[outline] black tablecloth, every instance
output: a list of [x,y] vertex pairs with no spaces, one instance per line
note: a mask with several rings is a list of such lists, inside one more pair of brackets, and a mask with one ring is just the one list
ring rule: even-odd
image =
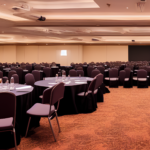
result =
[[52,66],[51,71],[51,77],[55,77],[56,75],[57,73],[58,75],[59,68],[58,67],[54,67],[54,69]]
[[[58,111],[58,115],[73,114],[78,114],[80,112],[78,108],[79,108],[77,100],[77,95],[78,93],[86,91],[90,82],[92,79],[93,78],[81,77],[73,77],[71,78],[70,79],[71,83],[67,83],[68,81],[66,82],[65,89],[64,98],[60,101],[60,105]],[[35,83],[35,87],[37,88],[39,92],[37,93],[40,95],[42,95],[44,90],[49,87],[51,86],[51,87],[57,83],[55,83],[55,78],[49,78],[49,80],[39,81]],[[105,93],[109,93],[109,91],[105,86],[103,83],[100,88],[101,93],[103,94]],[[76,81],[82,82],[80,81],[86,81],[88,80],[88,84],[77,84]],[[102,101],[104,100],[100,100],[98,101]],[[87,107],[89,107],[88,105]]]
[[[31,92],[22,92],[12,91],[16,96],[16,106],[17,104],[16,111],[16,133],[17,145],[19,145],[21,140],[21,137],[24,136],[26,131],[28,120],[29,117],[27,116],[26,111],[33,106],[36,101],[37,101],[35,96],[36,92],[35,94],[36,91],[32,88]],[[10,133],[12,132],[3,132],[1,133],[0,134],[0,149],[6,149],[14,147],[14,139],[13,134]],[[31,120],[31,126],[29,127],[35,127],[39,126],[39,118],[34,118],[34,116]],[[21,85],[17,84],[19,85],[14,85],[17,87],[24,86],[26,85]]]

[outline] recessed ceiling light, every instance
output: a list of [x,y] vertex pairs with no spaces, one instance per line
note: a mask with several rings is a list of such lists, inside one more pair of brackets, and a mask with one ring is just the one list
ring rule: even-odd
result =
[[7,4],[2,4],[5,6]]
[[128,7],[125,8],[128,9]]
[[4,31],[1,32],[4,33]]

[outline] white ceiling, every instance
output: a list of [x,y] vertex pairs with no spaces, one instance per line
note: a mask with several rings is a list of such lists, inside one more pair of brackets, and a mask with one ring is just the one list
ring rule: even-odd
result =
[[[140,2],[140,0],[77,0],[0,0],[0,44],[22,44],[39,43],[43,44],[60,43],[66,44],[68,43],[95,44],[150,44],[150,0],[146,0],[146,2]],[[46,17],[46,21],[40,21],[36,20],[41,16]],[[133,43],[132,40],[136,41]]]

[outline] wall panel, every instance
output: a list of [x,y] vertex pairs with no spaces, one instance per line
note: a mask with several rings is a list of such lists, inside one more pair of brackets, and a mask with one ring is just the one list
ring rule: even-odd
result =
[[88,63],[93,61],[94,62],[103,62],[107,60],[106,55],[106,46],[95,46],[97,45],[93,46],[95,45],[90,46],[86,45],[88,46],[83,46],[83,62],[87,62]]
[[23,63],[21,62],[26,62],[25,59],[25,46],[17,46],[16,49],[16,62]]
[[25,46],[25,62],[33,63],[34,62],[39,63],[39,47],[37,46]]
[[107,46],[107,61],[128,61],[128,46]]
[[3,62],[6,62],[11,63],[16,62],[16,46],[12,45],[8,45],[10,46],[3,46],[3,60],[2,58]]
[[[30,46],[19,46],[11,45],[9,46],[0,46],[0,61],[3,62],[27,62],[31,63],[36,62],[36,63],[45,62],[50,62],[48,63],[54,62],[59,63],[62,65],[66,66],[70,65],[71,62],[80,63],[84,62],[88,62],[88,63],[92,61],[96,62],[115,61],[128,61],[128,47],[127,45],[123,46],[114,46],[108,45],[110,46],[104,45],[66,45],[40,46],[36,45]],[[61,49],[62,50],[67,50],[68,55],[66,56],[60,56]]]

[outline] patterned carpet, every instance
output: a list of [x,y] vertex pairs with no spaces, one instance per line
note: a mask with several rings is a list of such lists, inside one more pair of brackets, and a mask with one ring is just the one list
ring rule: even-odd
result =
[[98,108],[95,112],[88,114],[68,115],[59,117],[60,124],[61,128],[61,133],[58,134],[58,130],[56,122],[56,118],[52,120],[52,124],[55,132],[57,136],[57,142],[54,141],[49,125],[47,118],[42,118],[40,122],[41,126],[29,132],[29,136],[26,138],[22,138],[21,143],[18,147],[19,150],[150,150],[150,88],[143,89],[139,89],[136,87],[130,88],[126,88],[120,87],[118,88],[110,88],[110,93],[104,95],[104,103],[98,103]]

